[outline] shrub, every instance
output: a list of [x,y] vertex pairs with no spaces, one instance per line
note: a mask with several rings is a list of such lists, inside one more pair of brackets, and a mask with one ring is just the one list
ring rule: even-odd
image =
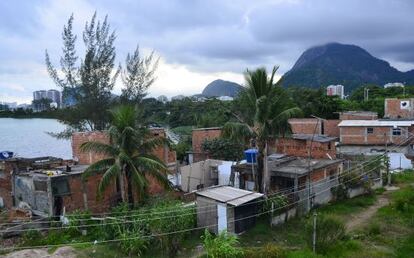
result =
[[372,236],[379,235],[381,232],[381,228],[379,224],[375,223],[371,224],[370,224],[368,228],[368,234]]
[[223,258],[242,257],[243,253],[241,249],[237,247],[238,243],[238,240],[236,236],[228,234],[226,231],[222,231],[216,238],[206,229],[202,237],[204,249],[205,249],[207,253],[207,257],[216,258]]
[[[337,218],[332,216],[322,215],[317,216],[316,231],[316,248],[317,252],[323,253],[327,251],[329,247],[345,237],[345,227],[344,223]],[[306,231],[307,233],[309,246],[312,247],[313,245],[313,218],[311,218],[306,226]]]
[[130,256],[136,255],[137,256],[141,256],[147,248],[149,243],[149,239],[144,237],[144,233],[142,229],[136,224],[134,224],[130,227],[125,228],[121,226],[118,226],[117,235],[120,240],[119,245],[120,249],[126,254]]
[[279,195],[272,196],[266,199],[262,207],[262,213],[267,213],[272,210],[272,205],[273,203],[273,208],[276,214],[278,214],[282,213],[285,209],[282,209],[288,204],[288,200],[286,196],[278,194]]

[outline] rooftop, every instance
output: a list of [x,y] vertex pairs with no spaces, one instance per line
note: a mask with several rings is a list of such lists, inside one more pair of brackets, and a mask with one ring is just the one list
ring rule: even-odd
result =
[[306,174],[311,171],[326,167],[343,161],[340,159],[309,159],[302,158],[284,157],[285,161],[281,162],[277,160],[269,162],[269,170],[274,174],[282,173],[289,174],[298,175],[302,175]]
[[331,137],[323,135],[319,135],[303,134],[293,134],[292,137],[293,139],[304,140],[312,140],[315,142],[322,142],[322,143],[334,141],[338,139],[337,137]]
[[233,206],[238,206],[248,202],[262,197],[263,194],[245,190],[232,187],[228,186],[217,186],[209,188],[196,192],[196,195],[200,195],[220,202],[229,204]]
[[348,127],[359,126],[363,127],[367,126],[380,127],[388,127],[399,126],[406,127],[410,126],[414,124],[414,120],[344,120],[340,122],[338,126],[341,127]]

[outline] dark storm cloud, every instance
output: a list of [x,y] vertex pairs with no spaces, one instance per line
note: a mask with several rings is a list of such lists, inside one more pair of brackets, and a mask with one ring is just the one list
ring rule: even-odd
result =
[[[242,0],[238,1],[214,0],[120,0],[116,1],[72,0],[55,1],[51,0],[33,1],[0,1],[0,84],[5,76],[19,73],[23,74],[34,67],[43,67],[44,49],[49,49],[54,59],[60,54],[61,43],[60,32],[70,14],[74,13],[77,33],[81,31],[85,22],[89,20],[95,10],[101,18],[108,13],[110,23],[117,33],[117,62],[122,62],[128,52],[133,51],[137,44],[146,49],[153,49],[170,64],[180,64],[195,72],[242,72],[248,67],[280,65],[282,73],[289,70],[301,53],[309,47],[330,42],[339,42],[359,45],[375,56],[386,60],[397,66],[404,62],[404,68],[414,68],[414,1],[406,0],[345,0],[270,0],[256,1]],[[78,45],[82,44],[80,34]]]

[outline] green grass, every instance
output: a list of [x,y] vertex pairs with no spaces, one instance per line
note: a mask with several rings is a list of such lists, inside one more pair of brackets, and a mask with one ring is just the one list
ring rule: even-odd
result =
[[346,216],[349,214],[359,212],[368,207],[374,204],[377,198],[376,195],[372,194],[373,195],[365,195],[357,197],[358,198],[348,199],[344,200],[335,202],[322,207],[317,210],[319,212],[330,214],[341,217]]
[[412,170],[404,170],[403,172],[399,173],[392,174],[392,182],[397,184],[414,183],[414,171]]

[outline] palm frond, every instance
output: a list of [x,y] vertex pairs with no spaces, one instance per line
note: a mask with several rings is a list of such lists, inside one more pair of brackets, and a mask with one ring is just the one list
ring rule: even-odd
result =
[[102,198],[102,195],[106,189],[111,183],[114,179],[115,179],[120,175],[122,171],[120,167],[117,163],[114,163],[110,168],[106,170],[102,177],[98,186],[98,198]]
[[244,123],[230,122],[228,122],[223,126],[221,136],[224,138],[229,139],[232,141],[244,142],[246,139],[252,137],[254,134],[253,130],[246,124]]
[[148,181],[146,177],[145,178],[145,173],[141,171],[136,167],[133,165],[129,167],[131,170],[131,178],[136,188],[135,187],[135,191],[141,198],[145,193],[148,185]]
[[82,173],[82,178],[86,178],[90,176],[94,173],[99,173],[104,171],[108,169],[113,165],[115,164],[115,159],[113,158],[110,158],[106,159],[100,160],[92,164],[85,169],[84,173]]
[[94,141],[84,142],[80,147],[80,150],[83,152],[92,152],[100,154],[104,154],[104,155],[113,157],[117,155],[118,151],[117,150],[114,146],[100,142]]

